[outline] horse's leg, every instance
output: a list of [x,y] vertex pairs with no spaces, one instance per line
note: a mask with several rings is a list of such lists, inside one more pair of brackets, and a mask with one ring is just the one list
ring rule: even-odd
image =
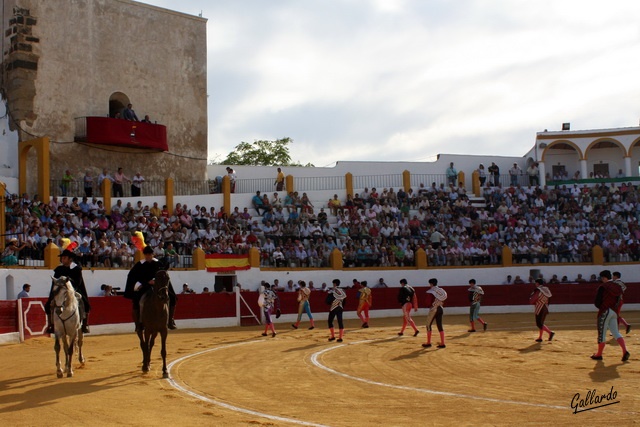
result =
[[167,332],[167,328],[165,328],[161,330],[161,353],[163,364],[163,378],[169,378],[168,371],[167,373],[166,358],[166,346]]
[[150,337],[149,342],[149,347],[148,364],[150,368],[152,351],[155,343],[155,339],[157,335],[157,332],[153,332]]
[[145,353],[146,345],[143,335],[143,330],[142,328],[136,331],[136,332],[139,338],[141,351],[142,351],[143,358],[141,363],[144,364],[145,357]]
[[146,329],[144,332],[144,337],[143,358],[142,371],[145,373],[149,372],[150,358],[150,334]]
[[85,363],[85,358],[84,358],[82,350],[83,342],[83,333],[81,329],[79,329],[78,332],[77,347],[78,345],[78,359],[82,367]]
[[67,349],[67,376],[68,378],[73,377],[73,373],[72,362],[75,345],[76,339],[75,335],[74,337],[73,336],[69,341],[69,343]]
[[60,338],[56,333],[55,338],[54,349],[56,353],[56,361],[57,375],[58,379],[63,377],[63,372],[61,368],[60,357]]

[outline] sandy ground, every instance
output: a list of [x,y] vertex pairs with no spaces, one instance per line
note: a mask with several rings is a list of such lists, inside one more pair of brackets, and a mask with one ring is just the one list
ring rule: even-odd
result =
[[[168,341],[168,361],[173,363],[170,381],[161,379],[159,348],[154,349],[152,372],[143,375],[140,370],[141,354],[135,334],[85,337],[86,366],[77,368],[73,378],[56,379],[53,339],[42,338],[0,347],[0,419],[5,426],[76,425],[248,425],[412,426],[433,425],[591,425],[604,422],[616,425],[640,425],[640,312],[627,312],[624,316],[639,328],[626,337],[632,357],[629,363],[622,363],[619,345],[607,345],[604,361],[597,363],[588,357],[595,350],[594,314],[550,314],[548,324],[557,334],[552,342],[535,343],[533,315],[486,315],[489,331],[469,334],[465,316],[445,316],[447,349],[422,349],[425,338],[424,318],[416,317],[421,335],[397,337],[401,318],[372,320],[370,329],[359,329],[359,322],[348,321],[344,343],[329,343],[324,320],[311,332],[304,322],[298,331],[279,324],[276,338],[259,336],[263,329],[254,327],[171,331]],[[609,406],[574,414],[570,404],[577,392],[583,398],[594,388],[599,396],[612,390],[617,394]]]

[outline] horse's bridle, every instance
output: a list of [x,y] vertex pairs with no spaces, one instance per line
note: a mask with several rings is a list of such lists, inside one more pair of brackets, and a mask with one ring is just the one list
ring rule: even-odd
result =
[[[66,322],[70,319],[75,316],[75,315],[78,310],[78,305],[74,310],[67,318],[63,319],[60,314],[55,308],[64,308],[64,305],[60,306],[55,304],[55,297],[54,298],[54,303],[53,310],[56,315],[62,322],[65,334],[67,334],[66,327]],[[63,288],[67,291],[64,302],[66,302],[69,297],[68,290],[65,286],[55,284],[54,295],[55,296],[59,295],[58,294]]]
[[155,289],[154,288],[154,292],[158,298],[162,299],[166,298],[164,297],[164,293],[162,294],[161,295],[161,291],[166,290],[167,300],[168,298],[168,291],[169,285],[167,284]]

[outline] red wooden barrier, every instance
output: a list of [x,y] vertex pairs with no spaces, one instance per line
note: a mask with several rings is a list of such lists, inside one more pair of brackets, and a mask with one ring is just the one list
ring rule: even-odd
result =
[[0,334],[9,333],[14,333],[19,331],[18,329],[17,300],[9,300],[7,301],[0,301]]
[[[231,293],[179,295],[175,319],[200,319],[236,317],[236,295]],[[90,297],[92,308],[90,320],[91,325],[131,323],[131,301],[119,297]],[[483,306],[527,306],[529,297],[535,285],[525,284],[523,285],[505,285],[483,286],[485,293]],[[553,295],[551,299],[551,305],[572,304],[592,305],[599,283],[583,283],[581,284],[562,284],[548,285]],[[47,324],[47,320],[44,311],[45,298],[26,298],[21,300],[25,338],[44,334]],[[19,332],[17,300],[0,301],[0,333],[12,333]],[[372,292],[373,298],[373,310],[400,309],[397,297],[400,288],[373,288]],[[469,305],[467,286],[443,286],[449,295],[445,307],[464,307]],[[296,314],[298,307],[296,292],[279,292],[282,314]],[[325,303],[326,293],[319,291],[313,291],[310,300],[312,313],[326,313],[330,307]],[[640,283],[629,283],[624,298],[626,304],[640,303]],[[257,303],[259,292],[241,292],[242,296],[256,315],[260,317],[260,309]],[[347,289],[346,311],[355,311],[357,307],[357,290]],[[427,287],[416,287],[419,305],[424,308]],[[241,316],[249,316],[250,312],[245,305],[241,303]],[[248,321],[242,324],[256,324]]]

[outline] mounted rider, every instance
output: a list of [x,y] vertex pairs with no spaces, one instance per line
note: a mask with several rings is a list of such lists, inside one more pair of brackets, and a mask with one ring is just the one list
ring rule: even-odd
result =
[[[158,271],[166,269],[157,259],[153,257],[153,247],[146,245],[143,250],[144,259],[136,263],[132,268],[128,274],[124,293],[124,297],[132,300],[133,304],[133,317],[136,327],[137,332],[140,325],[140,299],[155,282],[155,276]],[[169,282],[169,312],[168,329],[177,329],[174,319],[174,316],[177,298],[171,283]]]
[[[91,309],[82,273],[82,267],[74,262],[75,254],[66,248],[59,256],[62,264],[55,268],[53,278],[59,278],[65,276],[69,278],[78,298],[80,315],[82,319],[82,333],[89,333],[88,316]],[[53,280],[52,282],[49,297],[45,305],[45,310],[48,316],[49,325],[47,331],[50,334],[54,332],[51,304],[53,299]]]

